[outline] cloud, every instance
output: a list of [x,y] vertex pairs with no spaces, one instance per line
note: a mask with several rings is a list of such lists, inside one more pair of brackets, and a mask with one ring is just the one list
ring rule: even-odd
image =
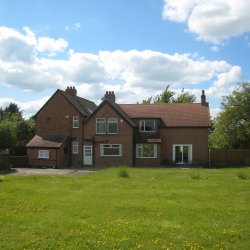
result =
[[6,108],[4,107],[8,106],[11,103],[16,103],[20,109],[23,113],[24,118],[28,118],[36,113],[46,102],[50,97],[51,96],[47,96],[40,99],[35,100],[26,102],[18,102],[11,98],[0,98],[0,107]]
[[38,52],[49,52],[51,56],[52,55],[56,55],[56,52],[64,52],[68,45],[68,42],[61,38],[57,39],[54,39],[46,37],[39,37],[38,40],[37,46],[36,48]]
[[[207,88],[207,94],[214,98],[219,98],[226,93],[231,93],[235,83],[240,82],[242,75],[242,71],[240,67],[236,65],[232,65],[222,60],[207,60],[196,55],[192,54],[169,54],[157,51],[148,50],[140,51],[136,50],[124,51],[119,50],[113,51],[101,51],[97,54],[76,52],[69,48],[68,42],[63,39],[57,39],[46,37],[39,37],[27,27],[23,29],[24,33],[5,27],[0,27],[0,86],[6,86],[36,92],[51,89],[65,89],[67,85],[74,85],[78,88],[81,95],[94,101],[99,102],[101,97],[106,90],[115,90],[117,94],[118,102],[136,102],[151,96],[155,96],[161,91],[170,83],[172,89],[190,88],[198,93],[200,84],[210,84],[211,86]],[[49,56],[51,52],[58,53],[63,53],[63,59]],[[25,110],[29,110],[26,103]]]
[[224,41],[234,36],[237,36],[250,31],[249,1],[247,0],[242,0],[240,1],[234,0],[164,0],[163,18],[166,19],[177,22],[186,22],[189,31],[197,35],[198,39],[210,42],[216,44],[220,44]]
[[68,30],[72,30],[75,31],[80,29],[81,28],[81,24],[78,22],[74,23],[75,24],[65,26],[65,30],[70,31]]

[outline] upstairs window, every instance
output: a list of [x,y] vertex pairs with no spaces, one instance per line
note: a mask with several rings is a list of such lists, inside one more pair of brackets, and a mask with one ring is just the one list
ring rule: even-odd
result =
[[49,150],[39,150],[38,153],[38,158],[43,159],[49,159]]
[[77,141],[73,141],[72,144],[72,154],[78,154],[78,142]]
[[73,128],[79,128],[79,117],[77,116],[73,116]]
[[96,121],[96,134],[105,134],[106,132],[106,122],[105,118],[97,118]]
[[108,134],[117,134],[118,132],[118,123],[117,118],[108,118]]
[[154,132],[156,131],[155,126],[155,120],[140,120],[140,132]]

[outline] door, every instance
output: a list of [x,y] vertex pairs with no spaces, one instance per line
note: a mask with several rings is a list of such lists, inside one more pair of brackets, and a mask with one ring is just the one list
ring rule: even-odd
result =
[[173,148],[173,158],[176,163],[183,164],[190,164],[192,160],[192,145],[188,145],[185,144],[181,145],[174,145]]
[[84,165],[92,165],[93,163],[92,147],[92,145],[85,145],[83,151],[84,151],[83,155],[84,153]]

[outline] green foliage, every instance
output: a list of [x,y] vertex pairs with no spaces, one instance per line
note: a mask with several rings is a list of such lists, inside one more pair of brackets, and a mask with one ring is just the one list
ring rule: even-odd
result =
[[157,103],[191,103],[195,102],[196,98],[194,94],[189,93],[189,92],[184,90],[184,87],[181,92],[181,93],[176,96],[178,97],[173,97],[177,94],[174,91],[170,90],[170,85],[167,85],[166,89],[154,98],[152,96],[147,99],[145,99],[141,102],[144,104]]
[[0,125],[0,151],[3,150],[11,148],[15,145],[15,139],[12,133],[10,127],[9,129],[8,123],[5,123],[1,122]]
[[231,95],[223,97],[222,110],[220,114],[213,121],[213,131],[210,135],[209,139],[210,147],[217,148],[250,148],[250,83],[241,83],[234,90]]
[[240,179],[245,180],[249,179],[248,175],[246,173],[242,172],[239,172],[235,175]]
[[[182,169],[143,169],[129,168],[129,172],[133,178],[129,178],[124,181],[117,177],[117,168],[108,168],[87,176],[22,176],[4,175],[4,181],[0,183],[0,249],[94,249],[98,250],[109,249],[143,249],[147,250],[170,249],[249,249],[250,221],[250,181],[240,181],[236,177],[237,169],[223,169],[217,170],[203,169],[193,171],[203,176],[208,176],[207,180],[197,181],[190,179],[190,170]],[[245,168],[244,172],[250,175],[250,168]]]
[[127,178],[129,177],[129,172],[128,174],[127,168],[123,167],[120,167],[118,171],[118,177]]
[[0,150],[3,149],[12,149],[16,146],[25,146],[25,145],[33,136],[35,132],[35,127],[34,120],[32,119],[25,120],[22,116],[22,111],[20,111],[18,106],[14,103],[12,103],[4,109],[0,107]]

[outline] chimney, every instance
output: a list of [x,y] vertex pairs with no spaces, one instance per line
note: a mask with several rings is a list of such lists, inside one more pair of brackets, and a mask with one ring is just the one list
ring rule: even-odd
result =
[[75,87],[67,87],[65,91],[65,93],[69,94],[74,97],[77,95],[77,89],[76,91]]
[[106,93],[102,99],[103,100],[109,100],[111,102],[115,102],[115,96],[114,91],[106,91]]
[[206,103],[206,99],[205,90],[202,90],[201,101],[201,105],[203,106],[207,106],[208,108],[209,104],[207,101]]

